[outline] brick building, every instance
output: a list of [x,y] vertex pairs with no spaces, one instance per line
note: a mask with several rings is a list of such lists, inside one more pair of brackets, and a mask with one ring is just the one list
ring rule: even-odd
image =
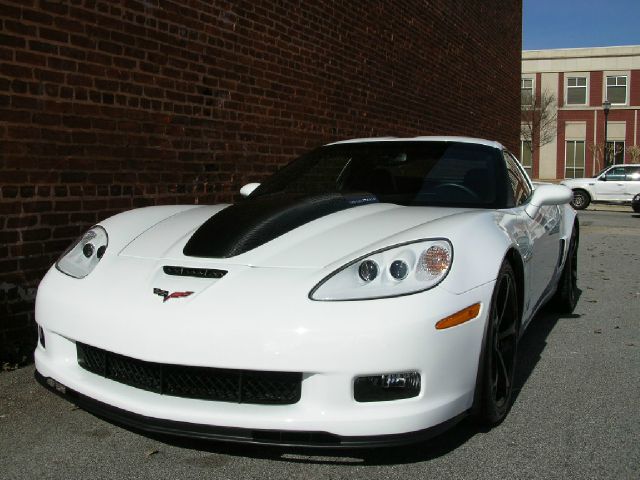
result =
[[[609,151],[608,163],[632,163],[634,159],[634,146],[640,145],[640,121],[638,112],[640,108],[640,46],[588,48],[527,51],[522,52],[521,100],[525,109],[546,93],[554,96],[558,122],[552,127],[552,141],[538,148],[534,147],[532,155],[525,140],[521,140],[520,159],[536,179],[558,179],[591,176],[599,172],[605,164],[605,151]],[[608,99],[611,104],[607,119],[607,149],[605,150],[605,117],[603,102]]]
[[241,184],[257,180],[306,149],[329,141],[362,136],[433,134],[460,134],[492,138],[517,150],[519,130],[518,84],[520,80],[521,2],[436,0],[428,3],[413,0],[352,2],[343,0],[226,2],[151,0],[94,1],[0,0],[0,360],[21,360],[34,344],[33,300],[39,280],[61,252],[89,226],[121,210],[155,204],[232,201]]

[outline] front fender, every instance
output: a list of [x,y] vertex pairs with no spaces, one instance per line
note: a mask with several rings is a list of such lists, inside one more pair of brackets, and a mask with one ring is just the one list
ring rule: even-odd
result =
[[109,237],[109,245],[106,254],[109,255],[119,254],[124,248],[136,238],[149,229],[161,222],[175,215],[192,209],[203,208],[208,208],[205,206],[191,205],[166,205],[162,206],[155,206],[140,208],[120,213],[101,221],[99,225],[105,228]]
[[495,280],[505,257],[511,248],[519,249],[518,240],[512,232],[519,231],[512,225],[506,224],[520,221],[518,216],[510,213],[498,212],[492,212],[484,216],[471,217],[468,221],[461,222],[456,230],[449,235],[453,246],[454,256],[451,271],[441,285],[452,293],[461,294],[479,286]]

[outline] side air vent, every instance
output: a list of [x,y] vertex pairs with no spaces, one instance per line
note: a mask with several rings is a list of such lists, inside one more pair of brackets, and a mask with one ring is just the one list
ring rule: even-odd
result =
[[200,278],[211,278],[218,279],[223,277],[228,271],[215,269],[198,268],[175,266],[164,266],[163,270],[165,274],[175,276],[193,277]]
[[559,257],[557,263],[557,265],[559,268],[562,263],[564,256],[565,245],[566,241],[565,239],[561,239],[560,242]]

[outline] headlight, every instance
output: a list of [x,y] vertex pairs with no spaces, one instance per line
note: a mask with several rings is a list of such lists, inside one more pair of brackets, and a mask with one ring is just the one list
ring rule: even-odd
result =
[[77,241],[63,253],[56,263],[56,268],[63,273],[75,278],[84,278],[94,269],[104,254],[108,245],[108,235],[104,228],[98,226],[94,226]]
[[431,240],[421,240],[398,245],[379,250],[350,262],[325,278],[310,292],[309,298],[313,300],[331,301],[375,299],[412,294],[433,288],[445,278],[451,266],[453,255],[452,243],[444,239],[433,239]]

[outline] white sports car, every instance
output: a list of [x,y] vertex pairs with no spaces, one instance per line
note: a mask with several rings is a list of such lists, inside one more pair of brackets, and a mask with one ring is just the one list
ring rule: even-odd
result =
[[35,355],[37,377],[44,385],[99,416],[146,431],[237,442],[337,447],[384,446],[419,440],[442,430],[469,414],[490,426],[503,421],[510,407],[519,338],[540,307],[551,299],[559,310],[570,313],[577,300],[576,269],[579,230],[575,212],[569,205],[572,190],[560,185],[540,185],[535,189],[515,158],[497,142],[457,137],[355,139],[323,146],[294,161],[261,184],[249,184],[240,191],[246,198],[234,205],[148,207],[119,214],[93,227],[64,253],[39,286],[36,308],[39,340]]

